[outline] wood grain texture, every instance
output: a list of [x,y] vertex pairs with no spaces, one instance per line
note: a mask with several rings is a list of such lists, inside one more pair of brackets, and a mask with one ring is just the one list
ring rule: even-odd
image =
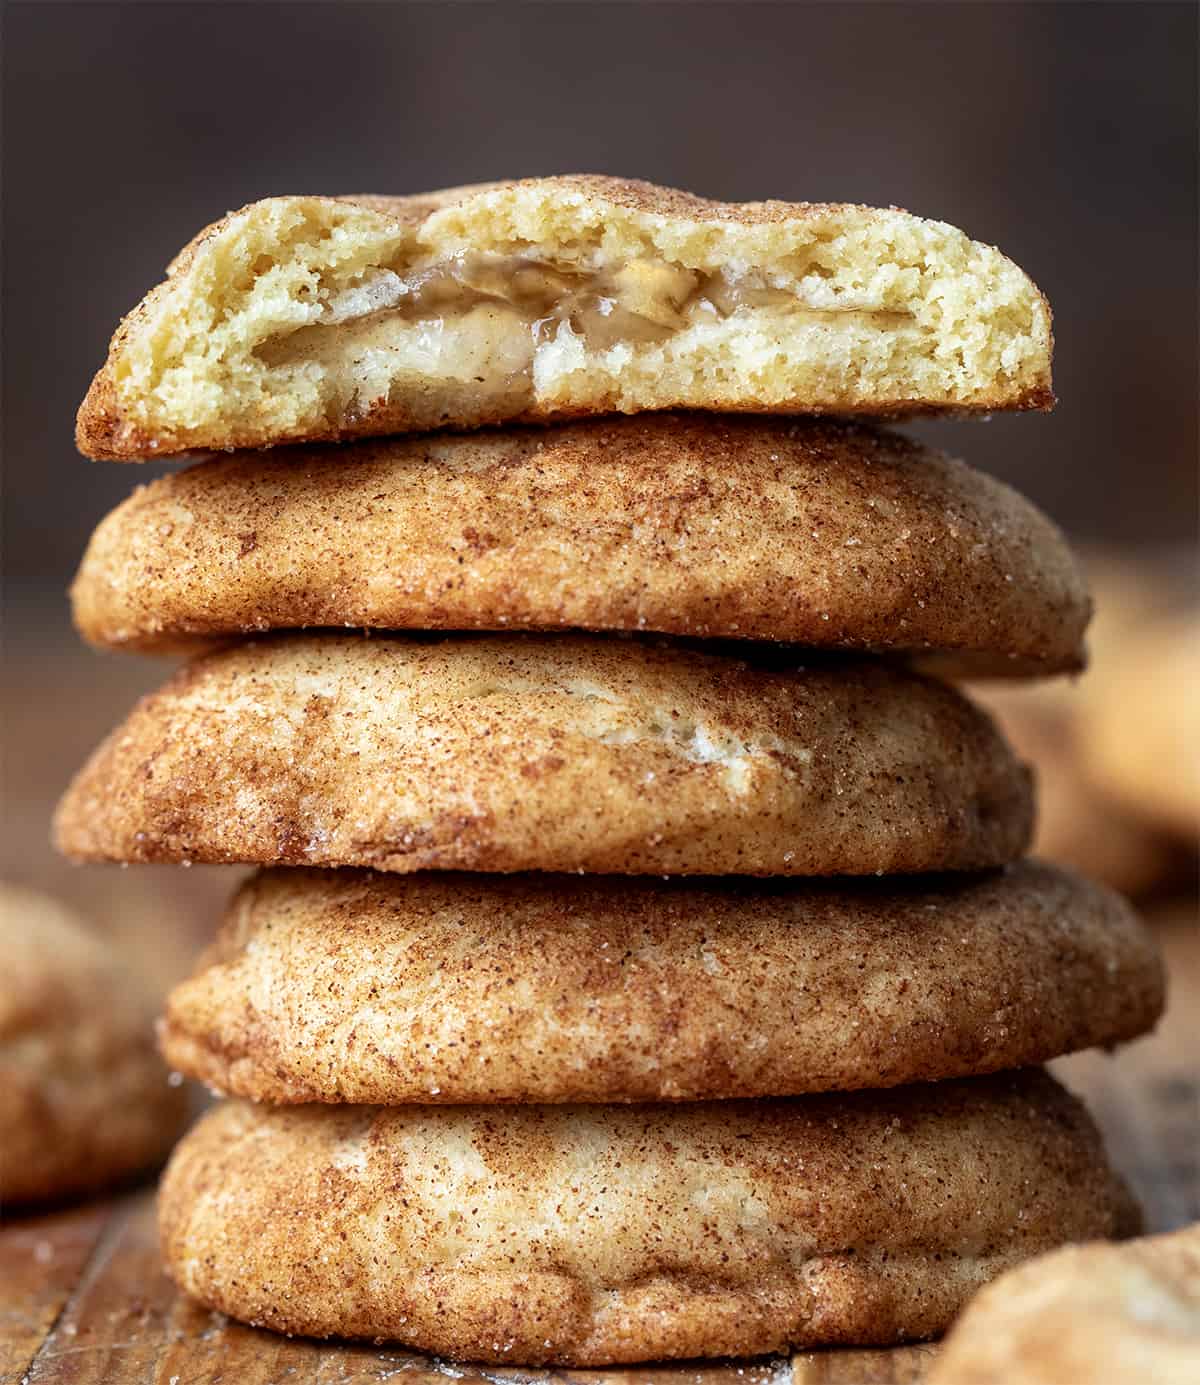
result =
[[113,1217],[110,1206],[101,1203],[8,1226],[0,1234],[0,1380],[17,1380],[53,1331],[88,1266],[95,1260],[97,1247]]

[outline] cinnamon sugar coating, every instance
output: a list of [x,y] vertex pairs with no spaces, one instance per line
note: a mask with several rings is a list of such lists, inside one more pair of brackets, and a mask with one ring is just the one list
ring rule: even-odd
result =
[[244,1321],[307,1335],[393,1340],[440,1355],[476,1361],[587,1366],[670,1358],[754,1355],[829,1344],[885,1344],[939,1334],[977,1288],[1022,1260],[1070,1240],[1115,1235],[1133,1219],[1128,1195],[1105,1161],[1098,1134],[1080,1104],[1037,1069],[1021,1073],[850,1095],[660,1106],[258,1107],[234,1101],[211,1111],[176,1150],[159,1200],[163,1253],[169,1271],[188,1295]]
[[259,874],[237,891],[215,943],[169,998],[161,1036],[170,1065],[222,1091],[264,1102],[426,1103],[697,1100],[885,1087],[1030,1065],[1077,1049],[1129,1040],[1153,1025],[1163,1006],[1163,965],[1153,938],[1118,896],[1065,871],[1027,861],[983,876],[824,882],[663,881],[539,875],[510,876],[277,869]]
[[136,491],[95,531],[72,591],[76,621],[86,638],[105,647],[169,651],[222,636],[311,626],[389,629],[592,629],[791,642],[817,648],[954,653],[982,674],[1051,673],[1081,668],[1089,604],[1086,585],[1061,533],[1029,503],[1001,483],[898,434],[850,424],[691,415],[667,415],[240,455],[165,476]]
[[1030,780],[985,716],[946,684],[868,661],[802,668],[789,653],[773,668],[765,651],[753,651],[757,664],[662,643],[577,636],[461,636],[445,639],[292,636],[247,642],[201,657],[140,703],[84,766],[57,809],[59,847],[77,859],[355,866],[402,872],[430,869],[586,871],[590,873],[792,875],[899,873],[987,867],[1016,859],[1028,844],[1031,822]]

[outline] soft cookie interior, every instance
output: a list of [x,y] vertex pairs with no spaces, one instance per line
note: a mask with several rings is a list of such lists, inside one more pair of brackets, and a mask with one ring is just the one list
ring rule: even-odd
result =
[[255,204],[221,222],[182,256],[171,279],[135,312],[110,362],[118,412],[128,427],[171,445],[234,445],[375,431],[678,406],[855,412],[1041,405],[1049,401],[1050,315],[1034,284],[1007,258],[947,225],[895,211],[762,204],[746,209],[701,202],[693,214],[665,214],[556,179],[468,194],[444,205],[400,199],[277,198]]

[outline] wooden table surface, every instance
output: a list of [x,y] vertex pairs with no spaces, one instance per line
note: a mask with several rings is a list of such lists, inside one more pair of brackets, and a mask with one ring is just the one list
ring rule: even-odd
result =
[[[937,1352],[932,1345],[877,1351],[824,1351],[759,1362],[642,1367],[618,1371],[530,1371],[450,1365],[396,1350],[322,1345],[243,1327],[182,1300],[162,1271],[155,1246],[152,1188],[141,1188],[117,1197],[10,1221],[0,1230],[0,1382],[7,1385],[341,1385],[382,1381],[500,1381],[643,1382],[655,1385],[871,1385],[922,1380]],[[6,631],[6,820],[0,843],[0,874],[53,891],[80,907],[162,987],[174,981],[208,932],[238,873],[219,870],[70,868],[55,859],[45,838],[53,800],[86,753],[140,692],[162,681],[164,666],[148,660],[97,658],[72,643],[60,609],[29,606]],[[1200,1217],[1197,1164],[1200,1124],[1195,1062],[1200,1001],[1200,934],[1193,900],[1157,906],[1150,915],[1168,953],[1172,990],[1167,1019],[1156,1034],[1110,1057],[1092,1052],[1060,1061],[1053,1069],[1088,1101],[1108,1139],[1112,1157],[1141,1197],[1150,1230],[1166,1229]]]

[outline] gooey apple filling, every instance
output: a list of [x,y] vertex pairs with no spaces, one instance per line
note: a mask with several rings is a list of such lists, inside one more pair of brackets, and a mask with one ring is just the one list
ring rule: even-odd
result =
[[707,273],[656,260],[638,259],[605,268],[576,269],[529,258],[480,253],[455,257],[403,274],[388,268],[371,269],[360,281],[335,293],[325,303],[318,321],[260,344],[254,354],[267,368],[317,367],[338,396],[337,405],[352,412],[386,396],[394,383],[412,374],[471,384],[472,392],[511,399],[533,397],[538,354],[560,355],[564,340],[597,358],[615,347],[654,348],[695,327],[721,323],[745,311],[785,315],[790,328],[807,324],[891,331],[914,322],[911,314],[852,306],[809,306],[794,287],[775,286],[761,274],[732,275],[723,270]]

